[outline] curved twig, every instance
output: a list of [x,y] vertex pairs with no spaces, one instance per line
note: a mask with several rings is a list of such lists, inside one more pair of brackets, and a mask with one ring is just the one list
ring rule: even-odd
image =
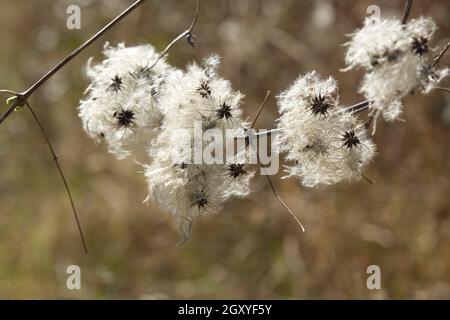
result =
[[181,39],[186,38],[188,39],[188,43],[192,46],[194,46],[194,42],[192,41],[196,38],[195,37],[192,32],[197,22],[199,13],[200,5],[201,0],[197,0],[197,3],[193,19],[188,29],[187,29],[181,33],[170,42],[166,47],[159,55],[155,62],[148,68],[151,69],[170,51],[170,50],[175,44],[181,40]]
[[70,202],[72,211],[75,219],[85,253],[88,254],[88,250],[82,229],[74,202],[66,179],[58,160],[58,157],[42,124],[33,109],[27,101],[26,106],[31,113],[41,132],[46,142],[53,157],[53,159],[58,170],[60,176],[62,180]]
[[447,43],[447,44],[439,54],[434,60],[432,66],[434,67],[438,64],[440,60],[444,55],[450,47],[450,42]]
[[268,91],[267,90],[266,95],[257,112],[251,124],[250,129],[252,129],[253,128],[261,113],[263,109],[270,94],[270,91]]
[[[276,190],[274,185],[270,177],[267,173],[264,167],[264,166],[261,165],[261,170],[264,171],[264,174],[271,188],[273,193],[277,199],[282,205],[286,210],[293,218],[295,220],[302,230],[302,232],[306,232],[305,228],[299,219],[284,201],[281,197]],[[258,162],[259,160],[259,155],[258,157]]]
[[409,17],[413,2],[413,0],[407,0],[405,4],[405,7],[403,15],[401,22],[403,25],[406,24]]
[[346,108],[344,108],[338,111],[340,113],[346,113],[346,112],[354,114],[357,113],[361,112],[369,108],[371,101],[367,100],[363,100],[365,101],[360,102]]

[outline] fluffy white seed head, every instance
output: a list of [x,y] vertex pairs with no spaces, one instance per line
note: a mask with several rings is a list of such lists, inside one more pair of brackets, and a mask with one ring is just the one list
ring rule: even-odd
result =
[[311,187],[323,184],[327,185],[336,183],[341,181],[359,178],[364,167],[373,157],[375,152],[375,147],[368,135],[364,126],[353,116],[343,112],[339,105],[337,84],[335,80],[331,78],[323,81],[316,73],[312,72],[298,78],[291,87],[282,93],[278,98],[278,103],[281,116],[278,120],[278,126],[280,130],[278,143],[281,151],[286,153],[286,159],[294,164],[286,167],[287,175],[299,177],[303,185]]
[[246,165],[233,164],[221,165],[173,164],[171,161],[163,162],[156,159],[153,163],[145,167],[145,173],[149,188],[149,195],[148,200],[153,200],[165,211],[170,212],[176,219],[180,231],[184,240],[188,240],[190,233],[191,225],[197,217],[207,214],[214,214],[220,211],[225,201],[232,197],[244,197],[248,195],[250,191],[250,180],[253,176],[253,172],[249,171]]
[[372,101],[370,107],[375,115],[382,113],[385,119],[390,120],[396,119],[401,113],[401,99],[416,89],[426,94],[433,89],[441,80],[449,75],[448,69],[439,70],[432,64],[435,56],[429,44],[437,27],[431,18],[423,18],[412,20],[403,26],[399,20],[389,19],[379,19],[370,17],[365,20],[363,27],[351,35],[351,40],[347,43],[348,47],[346,58],[347,70],[360,67],[367,70],[361,85],[360,90],[368,100]]
[[79,115],[82,121],[83,127],[89,136],[98,142],[103,140],[107,143],[109,151],[114,154],[120,159],[125,157],[138,148],[145,150],[146,142],[155,137],[162,120],[162,116],[158,102],[168,74],[174,71],[163,59],[151,69],[148,69],[158,57],[157,52],[149,45],[130,47],[120,44],[116,47],[112,47],[106,44],[104,51],[105,59],[97,65],[92,65],[92,60],[88,63],[87,74],[90,81],[86,99],[82,100],[79,107]]
[[[200,152],[202,157],[204,151],[213,145],[215,139],[204,138],[203,133],[213,131],[226,142],[226,135],[247,127],[248,123],[242,119],[241,101],[242,94],[233,90],[230,83],[219,76],[217,70],[219,59],[213,56],[205,61],[204,66],[190,65],[185,72],[171,75],[166,79],[166,89],[161,97],[162,111],[164,120],[161,132],[148,151],[152,161],[145,169],[149,190],[149,197],[159,204],[161,208],[172,213],[176,218],[184,239],[189,237],[190,227],[195,218],[204,214],[218,212],[225,201],[231,197],[246,197],[250,191],[250,180],[253,174],[248,165],[239,162],[233,157],[229,163],[223,163],[224,159],[219,164],[195,163],[194,152]],[[203,136],[199,150],[195,150],[194,137],[197,133]]]
[[195,121],[202,121],[205,130],[217,128],[224,129],[237,129],[247,125],[242,119],[241,101],[244,96],[238,91],[233,90],[229,81],[219,77],[217,70],[219,63],[219,58],[215,55],[204,61],[204,66],[202,67],[194,63],[188,67],[186,72],[180,77],[173,80],[168,87],[164,99],[165,106],[163,112],[166,119],[165,126],[179,128],[192,128]]
[[352,39],[346,44],[348,47],[346,54],[345,61],[349,69],[359,67],[369,69],[389,58],[388,53],[402,51],[409,46],[410,41],[400,21],[392,19],[380,19],[373,17],[369,17],[365,19],[363,27],[350,35]]

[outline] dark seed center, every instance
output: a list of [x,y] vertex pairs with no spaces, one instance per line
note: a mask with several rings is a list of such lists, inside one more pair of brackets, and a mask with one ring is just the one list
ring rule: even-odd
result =
[[225,118],[226,120],[231,119],[233,118],[231,112],[231,106],[230,106],[225,103],[224,102],[216,112],[217,117],[221,119]]
[[109,87],[109,89],[115,92],[117,92],[121,90],[123,85],[123,82],[121,78],[117,75],[112,79],[112,82]]
[[207,83],[205,82],[203,82],[197,90],[201,97],[206,98],[210,96],[211,94],[211,89]]
[[192,202],[193,206],[197,206],[199,210],[200,209],[204,209],[209,203],[209,202],[206,195],[204,191],[201,191],[192,195]]
[[248,173],[246,172],[248,171],[244,170],[244,164],[230,164],[228,167],[229,175],[230,177],[235,178],[239,177],[240,175],[244,175]]
[[359,139],[353,130],[345,132],[343,139],[344,143],[344,147],[345,146],[349,149],[351,149],[361,143]]
[[327,97],[325,96],[319,95],[315,97],[314,97],[310,108],[313,114],[316,115],[320,115],[324,116],[328,114],[329,110],[332,106],[328,101],[327,103]]
[[421,37],[419,38],[413,38],[412,49],[414,53],[421,56],[428,52],[429,51],[428,40],[427,38]]
[[114,112],[113,116],[118,120],[118,124],[121,126],[126,127],[128,127],[133,124],[134,115],[133,111],[129,110],[123,110],[119,112]]

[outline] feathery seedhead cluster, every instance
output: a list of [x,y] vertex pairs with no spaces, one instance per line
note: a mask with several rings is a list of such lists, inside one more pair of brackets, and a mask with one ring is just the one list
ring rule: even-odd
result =
[[157,52],[149,45],[130,47],[120,44],[115,48],[106,43],[104,50],[105,59],[99,64],[93,66],[91,59],[88,64],[87,74],[90,81],[86,99],[80,102],[79,114],[85,130],[89,136],[98,142],[103,140],[107,143],[109,151],[114,154],[120,159],[125,158],[137,149],[145,150],[146,144],[157,135],[162,119],[162,115],[158,101],[168,74],[175,71],[163,59],[154,68],[150,69],[151,64],[158,58]]
[[[143,166],[149,189],[148,201],[152,200],[175,216],[184,241],[189,238],[193,221],[202,214],[218,212],[226,200],[232,197],[246,197],[250,191],[250,182],[254,172],[248,161],[254,151],[246,144],[229,158],[228,149],[216,141],[235,144],[235,137],[244,138],[246,143],[251,140],[248,135],[249,123],[242,117],[241,102],[243,95],[233,90],[230,83],[218,75],[219,58],[215,56],[205,60],[203,65],[191,64],[184,70],[173,68],[149,45],[126,47],[123,43],[114,48],[106,44],[104,51],[105,59],[98,65],[88,64],[88,76],[91,83],[86,91],[88,97],[79,104],[79,115],[86,133],[96,141],[105,141],[110,152],[120,159],[144,150],[149,157],[148,164]],[[375,155],[376,147],[368,135],[366,128],[350,111],[340,106],[338,84],[333,78],[323,79],[314,71],[298,78],[290,87],[278,96],[279,117],[277,121],[277,149],[283,152],[292,164],[286,167],[287,177],[295,176],[307,187],[334,184],[344,180],[359,179],[362,175],[362,171]],[[363,27],[351,35],[346,56],[346,70],[361,68],[366,70],[360,89],[369,102],[370,115],[377,118],[380,113],[388,120],[396,119],[401,114],[403,97],[417,89],[426,94],[436,87],[439,82],[450,75],[450,69],[437,67],[438,59],[430,43],[437,27],[431,18],[422,18],[403,24],[398,20],[370,17],[365,20]]]
[[280,151],[286,152],[286,160],[296,163],[286,167],[288,175],[300,178],[302,184],[308,187],[312,187],[322,184],[329,185],[345,180],[359,178],[364,167],[373,157],[375,152],[375,146],[369,137],[363,124],[358,121],[353,115],[343,112],[339,104],[338,86],[336,81],[331,77],[325,80],[321,79],[316,72],[311,72],[298,78],[291,86],[278,97],[279,111],[281,115],[278,121]]
[[[215,146],[215,138],[220,137],[224,142],[227,138],[239,135],[249,125],[242,118],[241,102],[243,95],[233,90],[230,83],[219,76],[217,72],[219,58],[214,56],[206,60],[203,67],[193,64],[184,71],[170,67],[163,58],[154,66],[160,55],[149,45],[129,47],[120,44],[116,47],[105,46],[104,54],[105,58],[100,64],[93,66],[88,63],[88,76],[91,82],[87,90],[88,97],[80,103],[79,114],[86,132],[96,141],[105,140],[111,153],[120,159],[130,155],[139,150],[144,150],[150,157],[149,164],[145,165],[144,173],[148,180],[149,190],[148,200],[152,199],[164,209],[172,213],[176,218],[184,239],[189,238],[190,226],[195,218],[205,213],[217,212],[225,201],[231,197],[243,197],[249,194],[249,182],[254,173],[241,157],[234,156],[229,162],[224,163],[223,159],[212,163],[195,163],[195,152],[202,157],[204,150],[209,150],[213,154],[219,151]],[[201,147],[195,151],[194,137],[196,127],[195,122],[199,124]],[[202,136],[211,131],[215,134]]]
[[[205,61],[204,66],[193,64],[184,72],[168,78],[166,90],[161,98],[164,102],[164,108],[161,109],[164,120],[161,132],[148,151],[153,162],[144,169],[149,187],[149,197],[159,204],[162,208],[171,212],[176,218],[185,240],[189,237],[191,224],[196,217],[208,213],[214,213],[220,210],[224,201],[232,197],[244,197],[250,193],[249,183],[253,173],[247,164],[238,161],[239,157],[235,156],[227,162],[218,156],[221,150],[215,150],[216,138],[224,141],[237,135],[239,131],[249,126],[242,118],[241,102],[242,94],[233,90],[229,82],[217,75],[218,57],[211,57]],[[195,161],[199,151],[203,154],[209,150],[217,158],[217,162],[209,163],[202,159]],[[202,135],[201,145],[197,150],[193,139],[196,134]],[[212,132],[211,136],[206,134]]]
[[430,46],[431,39],[437,28],[432,19],[428,18],[421,18],[411,21],[404,25],[399,20],[391,19],[381,19],[370,17],[365,20],[363,27],[351,35],[351,40],[347,43],[348,47],[345,60],[348,67],[346,70],[359,67],[366,69],[366,73],[362,82],[360,90],[371,103],[370,107],[376,117],[381,112],[386,120],[395,120],[401,113],[402,107],[401,100],[408,94],[417,89],[424,93],[430,92],[444,78],[450,75],[450,69],[439,69],[434,65],[435,51]]

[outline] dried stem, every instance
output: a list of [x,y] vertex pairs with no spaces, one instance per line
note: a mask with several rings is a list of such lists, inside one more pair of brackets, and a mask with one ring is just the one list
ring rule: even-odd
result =
[[42,134],[46,142],[53,157],[53,159],[57,168],[64,185],[67,194],[70,202],[72,211],[76,222],[81,239],[84,250],[86,254],[88,254],[88,250],[82,229],[73,199],[66,179],[58,160],[58,157],[50,141],[48,136],[45,131],[42,124],[33,109],[27,101],[26,106],[30,111]]
[[105,33],[130,13],[144,2],[146,0],[137,0],[114,19],[84,43],[67,56],[62,60],[43,76],[35,83],[25,91],[21,93],[16,92],[8,90],[1,90],[1,92],[6,92],[15,95],[17,101],[11,105],[8,110],[4,113],[0,119],[0,124],[9,116],[16,107],[20,107],[25,106],[30,96],[41,86],[45,83],[55,74],[68,63],[79,54],[93,43]]
[[270,91],[268,91],[267,90],[266,95],[257,112],[251,124],[250,129],[252,129],[253,128],[261,113],[263,109],[270,94]]
[[368,117],[368,118],[365,123],[365,126],[367,130],[369,129],[375,119],[375,116],[372,114],[371,113]]
[[[364,100],[366,101],[363,101],[343,109],[339,110],[339,113],[349,112],[350,113],[355,114],[363,111],[369,108],[371,102],[368,100]],[[277,129],[271,129],[259,132],[258,133],[254,133],[254,136],[258,137],[259,136],[270,135],[273,133],[283,131],[279,128],[275,128]],[[368,121],[369,123],[373,120],[370,120],[370,116]],[[440,88],[441,90],[444,88]]]
[[413,0],[407,0],[405,4],[405,7],[402,19],[401,21],[404,26],[407,22],[409,17],[413,2]]
[[302,230],[302,232],[306,232],[306,230],[301,222],[288,206],[286,204],[277,192],[273,184],[269,175],[266,175],[267,180],[271,187],[272,191],[273,192],[275,196],[284,207],[287,211],[293,218],[295,220]]
[[[293,212],[280,196],[276,190],[274,185],[270,177],[262,164],[261,164],[259,155],[260,154],[256,153],[258,162],[260,162],[261,169],[266,177],[267,180],[271,188],[274,195],[287,211],[294,219],[298,224],[301,228],[304,233],[306,231],[303,225]],[[271,91],[267,91],[266,95],[262,103],[259,108],[255,117],[252,123],[251,129],[253,127],[262,111],[265,104]]]
[[371,184],[375,184],[375,182],[364,174],[361,174],[362,178],[367,181],[367,182]]
[[[270,177],[267,173],[264,167],[261,164],[261,170],[264,171],[264,174],[271,188],[273,193],[277,199],[283,206],[286,210],[293,218],[301,228],[303,232],[307,232],[306,231],[302,223],[301,222],[289,207],[284,201],[281,197],[276,190],[274,185]],[[258,156],[258,160],[259,162],[259,158]]]
[[0,93],[4,93],[14,95],[18,94],[17,93],[13,91],[4,89],[0,89]]
[[446,52],[449,48],[450,46],[450,42],[448,42],[446,46],[444,48],[434,60],[432,65],[433,67],[437,65],[442,57],[443,57]]
[[369,108],[369,107],[371,103],[369,100],[365,100],[365,101],[360,102],[346,108],[339,110],[339,113],[343,113],[348,112],[353,114],[361,112]]
[[[57,156],[43,127],[36,114],[28,102],[28,100],[32,94],[74,58],[91,45],[116,24],[142,4],[146,0],[137,0],[89,39],[72,52],[62,60],[24,92],[18,92],[4,89],[0,89],[0,94],[9,94],[13,96],[7,100],[9,107],[7,111],[0,117],[0,124],[17,108],[25,106],[30,110],[44,137],[53,156],[54,160],[67,192],[80,235],[85,252],[88,253],[88,250],[76,209],[74,203],[69,187],[57,158]],[[189,28],[172,41],[168,46],[161,54],[157,61],[152,65],[152,67],[166,54],[174,44],[185,36],[189,42],[193,47],[195,38],[192,32],[197,20],[200,6],[200,0],[198,0],[194,17]]]
[[185,38],[187,39],[189,44],[194,47],[194,42],[195,37],[192,32],[197,22],[198,17],[199,13],[200,5],[201,0],[197,0],[197,3],[193,19],[188,29],[185,30],[172,40],[160,54],[157,59],[148,69],[152,69],[170,50],[174,45],[182,39]]
[[18,93],[14,93],[15,95],[15,96],[11,98],[15,98],[14,101],[8,109],[0,118],[0,124],[18,107],[24,105],[21,103],[26,103],[21,100],[22,95]]

